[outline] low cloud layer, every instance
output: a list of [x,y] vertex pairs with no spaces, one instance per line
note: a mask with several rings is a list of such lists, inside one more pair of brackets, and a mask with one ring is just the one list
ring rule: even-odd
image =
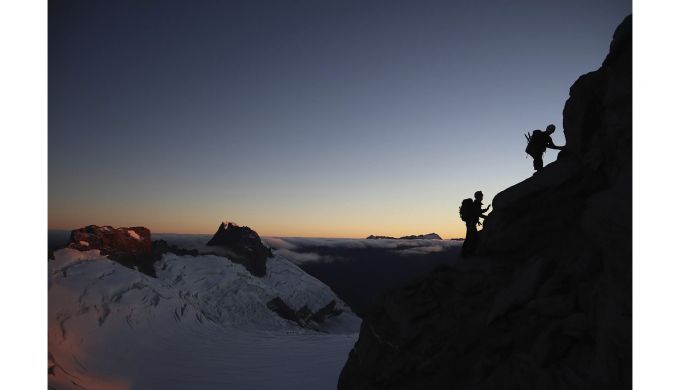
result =
[[347,239],[325,238],[276,237],[263,237],[262,240],[265,244],[275,249],[288,249],[290,250],[302,247],[332,247],[350,249],[354,248],[358,249],[363,248],[398,249],[424,247],[442,247],[458,246],[462,245],[462,241],[456,240],[423,240],[377,239]]
[[338,259],[335,257],[326,255],[322,255],[318,253],[312,252],[297,252],[292,250],[286,249],[274,249],[274,253],[290,260],[295,263],[314,262],[330,262]]
[[[262,237],[262,241],[266,246],[271,247],[275,254],[285,257],[298,264],[310,262],[330,262],[342,260],[356,251],[371,250],[380,250],[390,255],[408,257],[429,255],[445,251],[451,248],[462,245],[462,241],[452,240],[400,240],[382,239],[376,240],[360,239],[278,237]],[[167,234],[154,234],[154,239],[164,239],[170,243],[186,249],[196,249],[201,253],[215,253],[219,248],[206,246],[205,244],[212,235]]]
[[307,238],[287,237],[262,237],[263,242],[277,253],[297,263],[310,262],[328,262],[342,259],[335,256],[319,253],[334,250],[384,250],[399,256],[418,256],[431,254],[444,251],[449,248],[462,245],[462,241],[446,240],[396,240],[382,239],[378,240],[358,239]]

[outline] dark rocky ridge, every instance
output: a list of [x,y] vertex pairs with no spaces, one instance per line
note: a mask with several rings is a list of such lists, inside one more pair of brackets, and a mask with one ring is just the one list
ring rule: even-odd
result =
[[150,230],[144,227],[118,227],[89,225],[89,226],[71,231],[68,247],[82,251],[98,249],[101,253],[129,268],[136,269],[150,276],[155,277],[154,263],[160,259],[164,253],[172,253],[183,256],[185,255],[196,256],[200,254],[209,254],[226,257],[235,263],[243,265],[252,274],[259,277],[266,276],[266,259],[273,256],[270,249],[263,245],[258,234],[253,230],[247,227],[241,227],[232,223],[226,224],[222,223],[215,234],[205,246],[217,247],[209,251],[192,248],[188,249],[175,246],[170,244],[164,240],[151,240]]
[[90,225],[71,232],[68,247],[83,251],[98,249],[102,255],[106,255],[110,259],[130,268],[136,269],[152,277],[156,276],[153,264],[156,260],[153,254],[153,245],[149,229],[142,227],[126,227],[114,228],[110,226],[102,226]]
[[255,276],[262,277],[266,275],[266,262],[268,257],[273,257],[271,250],[262,244],[260,237],[255,231],[246,226],[242,227],[232,223],[221,223],[217,231],[206,246],[217,246],[225,249],[234,255],[228,257],[235,263],[242,264],[250,272]]
[[[163,240],[151,240],[151,234],[149,229],[145,227],[123,227],[115,228],[108,226],[91,225],[78,229],[72,230],[67,247],[83,251],[98,249],[102,255],[129,268],[137,270],[151,277],[157,277],[153,264],[160,259],[164,253],[173,253],[179,255],[187,255],[196,256],[200,253],[195,249],[185,249],[169,244]],[[52,250],[47,258],[52,258]],[[54,250],[61,249],[55,246]]]
[[560,153],[557,160],[532,177],[498,194],[493,201],[493,211],[485,222],[477,257],[458,261],[453,267],[441,270],[387,295],[365,315],[359,338],[339,378],[338,389],[624,389],[632,387],[632,20],[629,16],[616,30],[609,53],[600,69],[582,76],[573,85],[563,111],[563,120],[567,149]]
[[406,240],[421,239],[442,240],[442,239],[438,234],[434,233],[428,233],[430,234],[412,235],[404,236],[397,238],[389,236],[371,235],[366,238],[367,239],[395,239]]
[[267,303],[268,308],[284,319],[295,322],[301,327],[309,329],[318,330],[318,324],[324,322],[327,318],[341,314],[342,310],[336,309],[336,301],[332,300],[325,306],[314,312],[313,312],[305,305],[298,310],[294,310],[279,297],[276,297]]

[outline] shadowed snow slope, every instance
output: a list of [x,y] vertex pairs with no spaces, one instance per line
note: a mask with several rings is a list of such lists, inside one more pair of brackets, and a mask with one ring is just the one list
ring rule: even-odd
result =
[[[256,278],[242,266],[219,256],[181,256],[167,254],[156,264],[157,278],[152,278],[107,259],[96,250],[82,251],[68,248],[54,252],[55,258],[49,262],[49,385],[58,389],[84,388],[147,389],[202,389],[223,388],[246,389],[335,389],[339,371],[356,336],[359,320],[329,288],[282,257],[269,258],[266,277]],[[315,325],[322,332],[301,328],[297,323],[285,320],[267,308],[267,302],[278,297],[293,309],[307,308],[313,312],[335,300],[339,314]]]

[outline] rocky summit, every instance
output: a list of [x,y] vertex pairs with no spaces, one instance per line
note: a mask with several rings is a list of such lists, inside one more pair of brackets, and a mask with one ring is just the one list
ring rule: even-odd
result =
[[222,222],[217,231],[206,245],[220,247],[228,251],[230,260],[246,267],[249,272],[256,276],[262,277],[266,275],[266,262],[268,257],[273,257],[271,250],[263,245],[259,236],[255,231],[246,226],[242,227],[232,223],[226,223]]
[[72,231],[68,247],[82,251],[93,250],[99,250],[101,254],[127,267],[136,269],[150,276],[155,276],[155,271],[153,265],[155,259],[153,255],[153,245],[149,229],[142,227],[123,227],[115,228],[108,226],[89,225]]
[[339,378],[338,389],[631,389],[632,383],[632,19],[629,15],[615,31],[609,52],[599,70],[581,76],[573,85],[563,111],[563,125],[567,144],[556,161],[526,180],[499,193],[493,200],[493,210],[485,222],[476,257],[458,260],[453,267],[440,269],[427,277],[385,295],[365,316],[360,335]]

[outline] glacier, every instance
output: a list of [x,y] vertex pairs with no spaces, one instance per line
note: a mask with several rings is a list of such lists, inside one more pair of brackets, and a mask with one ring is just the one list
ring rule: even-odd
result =
[[[241,265],[217,255],[181,256],[167,253],[155,264],[157,279],[110,260],[96,250],[82,251],[66,248],[54,252],[54,260],[48,261],[48,343],[49,387],[56,389],[215,389],[335,389],[339,373],[356,339],[361,320],[324,284],[281,256],[270,258],[267,263],[267,274],[261,278],[255,277]],[[314,312],[334,300],[340,314],[323,321],[315,330],[300,327],[297,323],[283,319],[267,307],[267,303],[278,296],[293,309],[307,308]]]

